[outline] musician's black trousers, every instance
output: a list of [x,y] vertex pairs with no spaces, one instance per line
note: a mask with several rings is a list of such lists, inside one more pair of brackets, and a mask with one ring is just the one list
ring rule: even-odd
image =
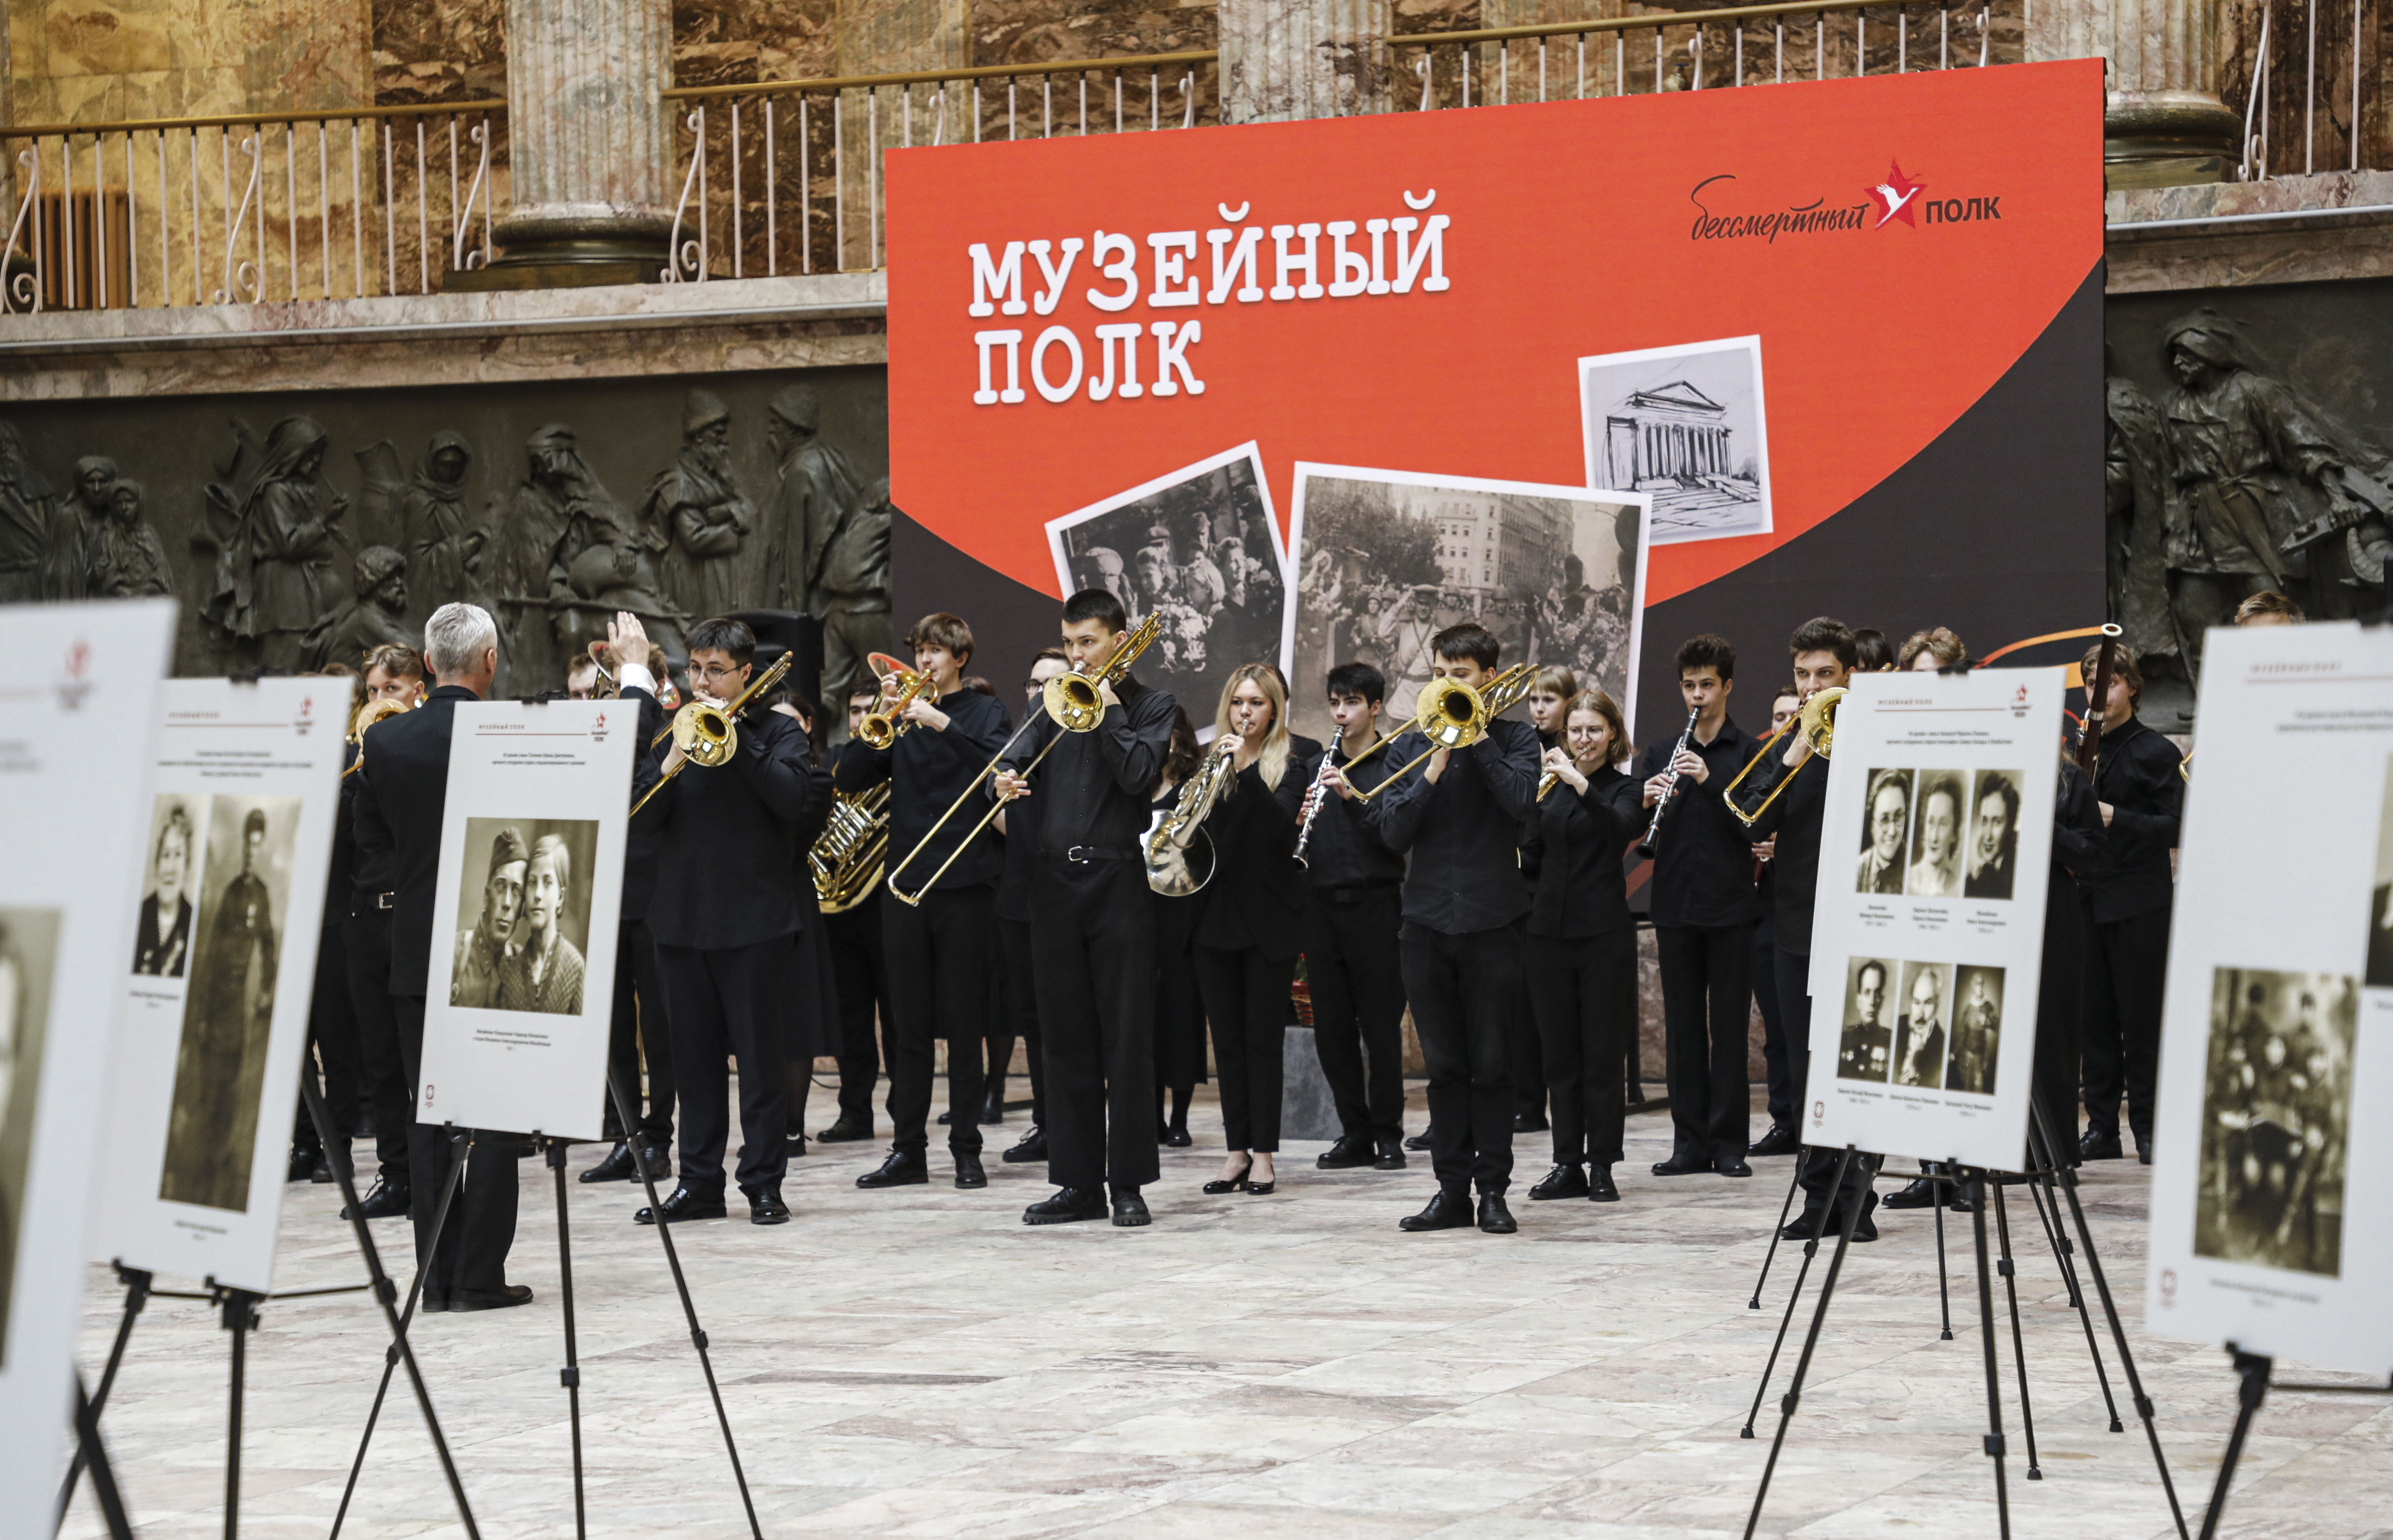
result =
[[1392,887],[1314,890],[1304,956],[1314,1020],[1316,1046],[1345,1139],[1380,1149],[1399,1147],[1403,1137],[1404,1102],[1401,1024],[1406,1001],[1398,945],[1401,918],[1401,890]]
[[377,910],[351,914],[343,923],[343,950],[358,1035],[364,1104],[373,1111],[380,1179],[397,1188],[411,1185],[411,1127],[413,1122],[414,1081],[410,1061],[403,1055],[389,987],[390,959],[390,911]]
[[1475,1183],[1482,1194],[1501,1194],[1509,1186],[1512,1167],[1513,1092],[1509,1076],[1508,1043],[1521,968],[1521,934],[1509,925],[1474,933],[1446,933],[1409,921],[1402,929],[1402,975],[1426,1063],[1433,1168],[1443,1190],[1460,1194]]
[[1524,972],[1542,1048],[1542,1062],[1550,1101],[1553,1156],[1557,1164],[1615,1165],[1622,1160],[1625,1111],[1624,1070],[1626,1037],[1636,1030],[1638,1015],[1636,931],[1630,926],[1584,939],[1526,936],[1523,942]]
[[[1509,1014],[1508,1077],[1511,1084],[1516,1117],[1532,1126],[1546,1120],[1547,1088],[1541,1041],[1525,978],[1516,976],[1510,986],[1512,999]],[[1525,926],[1519,930],[1525,944]]]
[[889,1045],[891,1088],[888,1101],[898,1152],[924,1152],[935,1071],[935,1045],[943,1038],[948,1045],[948,1144],[954,1151],[976,1153],[983,1147],[978,1120],[986,1086],[983,1062],[988,1021],[988,963],[995,923],[993,886],[929,890],[914,907],[883,892],[881,903],[894,1024]]
[[[410,1136],[411,1217],[415,1232],[417,1262],[427,1292],[441,1297],[460,1289],[496,1291],[505,1287],[505,1263],[516,1233],[518,1197],[517,1160],[526,1148],[520,1136],[487,1129],[470,1130],[473,1144],[463,1181],[441,1227],[437,1252],[430,1245],[441,1197],[450,1179],[455,1156],[450,1127],[414,1121],[412,1111],[405,1126]],[[419,1085],[425,1006],[424,996],[388,997],[406,1079],[411,1086]]]
[[[1790,1081],[1798,1116],[1801,1116],[1810,1070],[1810,1023],[1812,1002],[1808,993],[1809,956],[1774,949],[1772,959],[1775,991],[1779,1003]],[[1813,1220],[1833,1203],[1839,1220],[1848,1204],[1860,1201],[1870,1187],[1870,1171],[1858,1160],[1849,1163],[1840,1198],[1832,1200],[1831,1188],[1842,1148],[1805,1146],[1798,1180],[1805,1194],[1802,1218]]]
[[[303,1073],[314,1074],[320,1064],[322,1093],[335,1137],[344,1142],[338,1155],[347,1159],[346,1141],[357,1126],[361,1101],[361,1069],[355,1009],[350,998],[341,923],[321,929],[309,1008],[308,1036],[316,1062],[303,1064]],[[302,1151],[319,1148],[320,1138],[301,1099],[294,1141]],[[334,895],[345,903],[347,894]]]
[[878,1023],[891,1019],[888,972],[883,952],[883,925],[876,903],[869,900],[846,911],[826,916],[839,1011],[839,1033],[834,1051],[839,1075],[838,1106],[842,1116],[852,1115],[870,1123],[873,1092],[880,1070],[880,1051],[876,1033]]
[[791,936],[783,935],[745,946],[704,950],[657,944],[658,972],[666,1003],[680,1101],[679,1181],[698,1192],[720,1194],[725,1186],[724,1156],[728,1139],[729,1087],[726,1059],[737,1058],[742,1144],[737,1178],[744,1193],[777,1186],[785,1173],[788,1126],[787,1034],[782,1019],[798,986],[797,956]]
[[1134,859],[1101,859],[1080,864],[1046,858],[1034,884],[1034,954],[1047,1075],[1049,1173],[1054,1183],[1072,1188],[1138,1187],[1157,1180],[1159,1168],[1154,1104],[1155,904],[1142,864]]
[[1743,1159],[1749,1142],[1747,1035],[1751,1006],[1752,923],[1720,927],[1657,926],[1655,930],[1665,1015],[1667,1080],[1674,1128],[1674,1159],[1721,1162]]
[[1766,914],[1754,932],[1752,972],[1754,998],[1764,1022],[1763,1048],[1769,1115],[1773,1126],[1795,1129],[1798,1116],[1797,1105],[1803,1090],[1790,1071],[1791,1046],[1787,1034],[1784,998],[1775,972],[1775,927],[1773,918]]
[[2152,1136],[2156,1067],[2171,908],[2166,905],[2123,920],[2087,926],[2084,959],[2084,1011],[2082,1023],[2083,1094],[2088,1131],[2116,1137],[2123,1096],[2138,1148],[2148,1151]]
[[[675,1088],[669,1028],[657,973],[654,941],[643,920],[632,920],[621,923],[615,966],[608,1062],[609,1075],[621,1087],[638,1121],[636,1132],[643,1142],[668,1146],[673,1137]],[[612,1138],[625,1138],[611,1095],[604,1109],[604,1131]],[[642,1059],[646,1061],[646,1105],[642,1106]]]
[[1030,922],[999,919],[997,924],[1006,998],[1007,1035],[991,1040],[999,1045],[992,1057],[991,1082],[1002,1089],[1005,1066],[1010,1064],[1013,1039],[1018,1036],[1024,1044],[1033,1098],[1032,1124],[1043,1128],[1047,1120],[1046,1082],[1042,1038],[1036,990],[1032,931]]
[[2073,881],[2056,872],[2048,886],[2038,995],[2032,1093],[2054,1144],[2049,1157],[2060,1166],[2078,1166],[2077,1125],[2086,940],[2083,902]]
[[1211,1026],[1226,1148],[1274,1153],[1278,1151],[1284,1088],[1284,1042],[1296,957],[1273,960],[1253,946],[1226,949],[1199,945],[1195,947],[1195,967],[1204,1009]]

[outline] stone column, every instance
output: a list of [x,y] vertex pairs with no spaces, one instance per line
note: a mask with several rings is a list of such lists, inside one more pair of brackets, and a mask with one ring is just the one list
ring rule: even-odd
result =
[[2046,0],[2031,9],[2026,49],[2031,59],[2103,57],[2110,66],[2105,118],[2106,184],[2112,189],[2182,185],[2230,180],[2238,162],[2243,122],[2219,98],[2226,17],[2221,0]]
[[1385,42],[1393,17],[1391,0],[1221,0],[1218,14],[1223,120],[1232,123],[1267,122],[1358,114],[1383,110],[1388,85]]
[[554,287],[655,281],[665,264],[672,220],[669,189],[682,153],[660,95],[672,82],[671,0],[506,0],[512,209],[494,228],[505,251],[477,287]]

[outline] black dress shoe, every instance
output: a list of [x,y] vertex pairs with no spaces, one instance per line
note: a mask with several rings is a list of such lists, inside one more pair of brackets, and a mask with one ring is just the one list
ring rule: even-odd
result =
[[1403,1148],[1407,1151],[1425,1152],[1432,1149],[1432,1130],[1425,1128],[1421,1133],[1403,1140]]
[[938,1115],[936,1121],[937,1125],[943,1127],[952,1126],[952,1116],[950,1112],[943,1112]]
[[1188,1129],[1183,1124],[1166,1129],[1160,1141],[1161,1146],[1174,1148],[1187,1148],[1193,1146],[1193,1138]]
[[791,1219],[791,1212],[779,1193],[778,1186],[754,1189],[743,1189],[750,1205],[752,1224],[762,1226],[785,1223]]
[[286,1180],[290,1182],[298,1182],[309,1181],[320,1153],[313,1150],[294,1147],[290,1154]]
[[1714,1169],[1721,1176],[1731,1178],[1751,1178],[1753,1172],[1749,1163],[1742,1157],[1723,1157],[1714,1162]]
[[[410,1211],[410,1188],[404,1184],[396,1184],[386,1180],[378,1180],[359,1205],[362,1214],[368,1220],[404,1216]],[[349,1216],[345,1207],[342,1217],[346,1220]]]
[[956,1150],[951,1152],[954,1165],[954,1186],[959,1189],[985,1189],[988,1183],[979,1150]]
[[1550,1125],[1542,1113],[1516,1113],[1513,1121],[1513,1129],[1516,1133],[1544,1131],[1549,1130]]
[[1023,1216],[1025,1224],[1044,1225],[1106,1218],[1111,1210],[1105,1194],[1102,1190],[1065,1187],[1047,1198],[1027,1207]]
[[1323,1169],[1347,1169],[1372,1166],[1377,1155],[1368,1142],[1341,1135],[1329,1149],[1316,1158],[1316,1167]]
[[817,1133],[817,1140],[822,1142],[858,1142],[871,1139],[873,1135],[870,1116],[843,1111],[831,1126]]
[[1589,1178],[1589,1196],[1591,1202],[1613,1203],[1621,1201],[1619,1193],[1615,1183],[1609,1164],[1590,1167]]
[[637,1163],[628,1142],[618,1140],[610,1152],[601,1162],[580,1174],[578,1181],[584,1183],[621,1181],[634,1180],[637,1174]]
[[803,1159],[807,1154],[807,1138],[803,1132],[791,1131],[785,1135],[784,1160]]
[[2116,1129],[2106,1133],[2089,1128],[2082,1137],[2079,1147],[2081,1160],[2123,1159],[2124,1152]]
[[1500,1194],[1484,1194],[1479,1200],[1476,1218],[1478,1228],[1488,1233],[1507,1234],[1516,1233],[1518,1225]]
[[1238,1176],[1233,1179],[1217,1179],[1204,1183],[1200,1191],[1207,1195],[1219,1195],[1234,1192],[1244,1191],[1249,1187],[1253,1163],[1250,1156]]
[[444,1313],[448,1308],[448,1298],[445,1293],[425,1289],[420,1294],[416,1309],[418,1313]]
[[2138,1160],[2140,1165],[2149,1166],[2152,1164],[2152,1146],[2149,1141],[2139,1141],[2138,1148]]
[[1110,1202],[1111,1221],[1115,1227],[1144,1227],[1152,1223],[1151,1214],[1141,1194],[1133,1189],[1114,1194]]
[[376,1137],[375,1122],[372,1111],[361,1111],[352,1136],[355,1140],[369,1141]]
[[1407,1162],[1402,1142],[1390,1141],[1381,1144],[1372,1164],[1374,1169],[1393,1170],[1406,1168]]
[[1047,1158],[1047,1141],[1041,1129],[1034,1124],[1021,1140],[1002,1153],[1000,1158],[1004,1163],[1043,1163]]
[[1004,1115],[1003,1094],[1001,1087],[992,1086],[987,1089],[978,1116],[978,1123],[982,1125],[997,1125],[1002,1123]]
[[[1817,1234],[1822,1234],[1819,1212],[1806,1210],[1778,1232],[1780,1240],[1787,1242],[1802,1242],[1811,1240]],[[1832,1220],[1823,1236],[1831,1236],[1837,1233],[1837,1226]]]
[[333,1184],[337,1179],[329,1152],[320,1151],[307,1179],[313,1184]]
[[1690,1174],[1707,1173],[1714,1168],[1709,1157],[1698,1155],[1675,1155],[1668,1159],[1654,1164],[1652,1168],[1652,1174],[1665,1177]]
[[1403,1218],[1399,1222],[1400,1231],[1414,1233],[1470,1227],[1473,1222],[1472,1208],[1466,1192],[1440,1190],[1424,1208],[1416,1214]]
[[1942,1183],[1923,1176],[1914,1180],[1902,1189],[1881,1200],[1890,1209],[1915,1209],[1934,1207],[1942,1195]]
[[1574,1163],[1556,1164],[1548,1175],[1530,1189],[1529,1197],[1534,1201],[1539,1201],[1587,1196],[1589,1191],[1589,1179],[1583,1167]]
[[893,1149],[879,1168],[856,1179],[856,1185],[862,1189],[878,1189],[928,1183],[927,1159],[922,1152]]
[[1752,1157],[1773,1157],[1797,1154],[1802,1145],[1795,1130],[1782,1124],[1773,1124],[1762,1138],[1749,1148],[1748,1155]]
[[496,1290],[451,1289],[446,1297],[446,1312],[451,1313],[504,1309],[530,1303],[534,1293],[529,1286],[512,1285]]
[[[727,1218],[727,1207],[720,1192],[706,1193],[692,1189],[686,1184],[679,1184],[659,1206],[666,1221],[673,1223]],[[634,1215],[635,1223],[653,1224],[657,1221],[656,1210],[642,1206]]]
[[[669,1146],[663,1142],[648,1142],[636,1146],[637,1157],[648,1180],[660,1182],[671,1180],[673,1173],[673,1162]],[[635,1172],[628,1179],[637,1182],[640,1179],[640,1173]]]

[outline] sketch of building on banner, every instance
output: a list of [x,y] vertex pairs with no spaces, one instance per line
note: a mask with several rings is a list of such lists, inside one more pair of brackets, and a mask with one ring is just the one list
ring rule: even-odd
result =
[[1654,496],[1653,540],[1660,543],[1769,532],[1772,527],[1759,338],[1747,337],[1583,358],[1580,364],[1589,485],[1648,492]]

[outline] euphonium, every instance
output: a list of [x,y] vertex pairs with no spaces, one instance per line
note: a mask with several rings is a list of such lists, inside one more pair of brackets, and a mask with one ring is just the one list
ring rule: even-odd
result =
[[413,709],[413,704],[386,697],[379,697],[367,702],[354,714],[347,737],[347,741],[360,746],[360,752],[343,773],[344,777],[355,774],[363,763],[362,747],[364,732],[370,727],[389,717]]
[[1207,754],[1181,789],[1172,808],[1157,812],[1143,843],[1144,863],[1149,888],[1169,896],[1185,896],[1202,890],[1213,873],[1213,862],[1205,863],[1201,875],[1188,858],[1189,846],[1201,835],[1201,826],[1235,774],[1235,754],[1216,750]]
[[880,781],[857,795],[836,791],[829,823],[808,852],[809,867],[822,913],[841,913],[855,907],[869,897],[881,881],[888,842],[888,805],[891,794],[890,782]]
[[1799,772],[1801,766],[1780,782],[1749,815],[1736,804],[1732,793],[1769,753],[1773,744],[1789,731],[1797,732],[1810,747],[1811,754],[1825,762],[1831,757],[1836,715],[1839,702],[1849,691],[1839,685],[1816,691],[1803,701],[1795,718],[1770,737],[1756,754],[1722,791],[1724,806],[1749,829]]
[[[1356,790],[1358,800],[1369,801],[1440,750],[1469,747],[1485,736],[1494,719],[1526,697],[1537,672],[1535,665],[1523,663],[1498,674],[1481,688],[1445,678],[1433,680],[1419,694],[1412,727],[1429,740],[1430,747],[1369,790]],[[1350,765],[1381,746],[1377,743]]]
[[883,653],[871,653],[867,661],[877,680],[898,679],[899,692],[885,711],[880,709],[879,698],[858,724],[855,736],[875,750],[886,750],[914,724],[902,718],[908,705],[931,686],[931,677]]
[[695,699],[679,708],[668,728],[650,746],[669,736],[684,756],[631,809],[634,816],[687,763],[711,768],[728,763],[738,750],[737,717],[751,699],[776,685],[791,667],[794,655],[787,650],[732,700],[720,706]]

